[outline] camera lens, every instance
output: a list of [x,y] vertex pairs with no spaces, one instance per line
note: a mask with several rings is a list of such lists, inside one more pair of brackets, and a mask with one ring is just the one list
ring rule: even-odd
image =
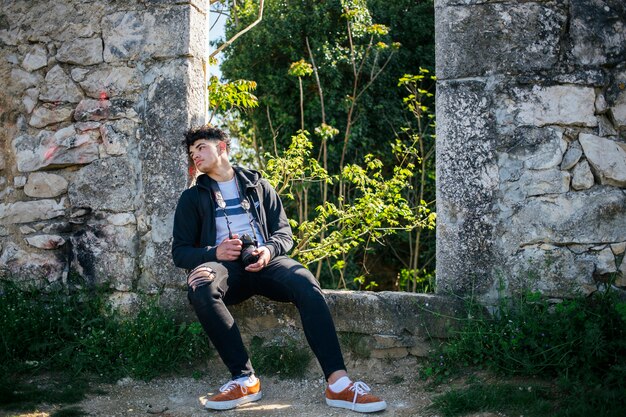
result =
[[247,266],[254,263],[258,260],[259,256],[257,255],[253,255],[253,252],[257,249],[256,242],[247,234],[243,234],[240,239],[242,242],[242,248],[240,256],[240,260],[244,266]]

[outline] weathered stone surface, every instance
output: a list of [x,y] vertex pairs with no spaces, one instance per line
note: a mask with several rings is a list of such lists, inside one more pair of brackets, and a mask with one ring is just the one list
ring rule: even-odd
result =
[[19,229],[20,233],[24,235],[26,235],[31,234],[36,232],[36,230],[29,226],[20,226]]
[[561,245],[573,243],[584,244],[602,242],[617,242],[622,241],[626,227],[626,192],[615,188],[598,186],[587,190],[574,193],[561,194],[531,198],[512,218],[506,220],[506,227],[510,232],[507,239],[519,246],[544,242]]
[[626,242],[619,242],[621,243],[617,243],[610,245],[611,249],[612,250],[614,255],[617,256],[625,253],[626,251]]
[[22,62],[22,66],[28,71],[35,71],[44,67],[47,66],[48,61],[47,56],[47,49],[45,45],[37,44],[32,46],[32,47],[29,51],[25,56]]
[[139,296],[135,293],[123,292],[115,292],[109,296],[108,303],[112,310],[120,313],[123,315],[130,315],[134,313],[138,310],[141,300]]
[[46,74],[44,86],[43,84],[39,98],[43,101],[54,102],[64,102],[79,103],[83,96],[82,92],[59,65],[56,65]]
[[571,14],[570,33],[572,45],[572,54],[581,65],[600,65],[621,63],[626,52],[626,33],[624,29],[626,22],[626,4],[620,0],[598,0],[594,1],[578,0],[571,0]]
[[28,244],[36,248],[49,250],[52,249],[56,249],[65,244],[65,240],[61,236],[55,235],[36,235],[25,239]]
[[[499,187],[499,175],[496,157],[496,134],[491,111],[492,102],[485,83],[476,81],[451,82],[445,81],[439,84],[437,91],[437,106],[439,118],[437,129],[438,138],[437,151],[437,177],[438,181],[437,198],[437,232],[438,288],[442,291],[462,292],[471,288],[475,281],[485,286],[489,286],[489,267],[497,256],[493,251],[493,234],[496,221],[492,204]],[[465,149],[460,154],[459,149]]]
[[171,260],[171,242],[157,243],[151,240],[150,233],[142,237],[142,252],[140,258],[140,265],[141,275],[136,287],[143,292],[154,294],[158,293],[164,288],[174,288],[183,289],[186,285],[185,275],[183,271],[177,268],[173,267]]
[[593,88],[563,85],[545,87],[535,86],[531,90],[517,88],[513,89],[514,98],[504,111],[515,114],[516,125],[529,125],[541,127],[554,124],[580,126],[595,127],[598,123],[594,113],[595,92]]
[[64,220],[61,221],[45,222],[47,223],[40,225],[42,226],[40,232],[44,234],[63,234],[72,232],[70,223]]
[[144,140],[150,143],[150,152],[142,152],[141,157],[143,169],[142,180],[145,194],[151,196],[150,200],[146,202],[147,215],[155,214],[161,217],[167,216],[175,209],[175,205],[180,193],[186,186],[183,172],[187,171],[184,150],[177,145],[184,134],[184,126],[188,123],[190,116],[184,108],[173,108],[168,103],[181,102],[185,100],[187,88],[184,81],[180,76],[181,68],[187,68],[189,64],[181,60],[176,60],[154,68],[146,75],[146,79],[154,79],[149,88],[144,110],[148,115],[143,128]]
[[541,129],[525,127],[516,129],[513,140],[516,144],[507,147],[507,154],[513,158],[518,159],[523,162],[523,168],[531,170],[543,170],[557,167],[562,161],[565,152],[567,148],[567,142],[563,137],[562,132],[552,129]]
[[98,100],[92,99],[85,99],[80,102],[76,108],[74,114],[74,119],[79,122],[101,121],[106,119],[111,120],[123,118],[128,118],[134,121],[137,121],[137,114],[133,108],[131,102],[124,100],[112,100],[102,99]]
[[577,164],[580,159],[582,155],[582,149],[579,142],[577,141],[570,144],[565,154],[561,163],[561,170],[568,170],[572,168]]
[[62,176],[48,173],[35,172],[29,175],[28,180],[24,188],[25,194],[31,197],[38,198],[51,198],[56,197],[66,192],[68,187],[68,182]]
[[70,202],[72,207],[87,207],[93,210],[102,210],[116,212],[125,212],[132,211],[135,207],[135,201],[137,197],[137,181],[135,167],[127,158],[117,157],[96,161],[78,171],[74,180],[70,185],[68,192]]
[[[102,26],[104,45],[104,58],[106,62],[132,61],[144,60],[150,58],[159,58],[183,56],[189,53],[190,7],[171,7],[167,9],[153,9],[149,11],[127,11],[110,14],[103,19]],[[172,31],[171,27],[176,27],[177,31]]]
[[610,247],[606,247],[595,254],[595,262],[596,268],[595,273],[599,275],[603,275],[610,274],[617,272],[615,257]]
[[[98,226],[87,226],[71,237],[73,257],[72,266],[77,273],[84,279],[87,284],[101,286],[107,285],[119,291],[130,291],[133,287],[133,283],[137,274],[136,267],[136,262],[133,255],[119,251],[115,245],[123,239],[110,230],[99,230]],[[134,239],[124,244],[132,246]],[[124,235],[127,240],[129,235]]]
[[605,115],[597,115],[598,123],[598,135],[602,137],[613,136],[617,136],[618,132],[609,118]]
[[503,184],[502,189],[506,199],[517,201],[522,201],[528,197],[537,196],[548,194],[557,194],[569,192],[570,179],[571,177],[569,173],[558,169],[548,169],[550,170],[530,171],[524,171],[518,181]]
[[74,125],[77,131],[82,132],[84,132],[92,130],[97,130],[100,128],[101,124],[100,122],[90,121],[88,122],[78,122]]
[[587,295],[597,290],[593,275],[595,268],[593,260],[585,257],[585,255],[577,256],[566,248],[554,246],[552,250],[543,250],[535,246],[529,246],[523,248],[510,258],[505,273],[509,278],[509,289],[516,294],[529,290],[542,292],[544,295],[558,298],[571,297],[575,295]]
[[614,92],[613,95],[615,96],[611,104],[611,111],[617,127],[622,129],[626,127],[626,72],[623,72],[618,78],[615,82],[615,84],[613,87]]
[[111,224],[115,226],[124,226],[133,224],[137,223],[135,215],[131,213],[117,213],[119,214],[114,214],[107,217],[107,221]]
[[29,253],[21,249],[13,243],[10,243],[3,248],[0,258],[0,263],[10,275],[13,280],[26,286],[32,286],[43,287],[62,279],[66,263],[59,255],[52,251],[46,251],[42,253]]
[[381,359],[397,359],[405,357],[408,355],[408,349],[405,347],[394,347],[396,348],[376,349],[371,350],[370,358]]
[[27,181],[27,177],[23,176],[17,176],[15,177],[14,178],[14,187],[18,189],[23,188],[25,185]]
[[[107,66],[95,69],[74,78],[80,85],[88,96],[99,99],[107,99],[112,97],[121,96],[132,94],[139,92],[142,87],[141,73],[138,69],[121,66],[113,67]],[[73,78],[75,73],[72,73]]]
[[622,288],[626,288],[626,262],[622,262],[622,263],[618,272],[616,275],[616,278],[614,284],[619,287]]
[[594,184],[594,178],[587,160],[583,160],[577,164],[572,172],[572,181],[571,185],[574,190],[585,190],[591,188]]
[[35,88],[32,88],[25,91],[22,101],[27,114],[31,114],[38,102],[39,90]]
[[9,92],[19,94],[28,89],[32,87],[37,87],[43,83],[44,79],[42,75],[37,73],[31,73],[24,70],[20,68],[13,68],[11,71],[11,75],[10,82],[8,86]]
[[564,5],[559,5],[540,3],[521,3],[512,8],[509,4],[490,3],[470,7],[459,4],[450,5],[448,1],[438,1],[436,5],[437,21],[435,28],[437,41],[436,45],[437,77],[442,80],[492,74],[539,70],[552,68],[559,58],[559,41],[567,15]]
[[166,243],[171,242],[172,237],[172,233],[174,221],[174,212],[172,212],[164,218],[159,217],[155,215],[151,216],[150,220],[151,226],[151,237],[153,242],[160,243]]
[[589,134],[581,133],[579,139],[586,157],[589,162],[594,173],[601,184],[612,185],[619,187],[626,187],[626,150],[614,141],[593,135]]
[[104,149],[107,154],[112,156],[125,155],[128,151],[130,145],[135,143],[135,137],[137,128],[137,124],[127,119],[122,119],[117,121],[104,123],[100,127],[100,132]]
[[[405,338],[413,337],[424,338],[446,338],[458,324],[454,318],[463,317],[466,311],[462,302],[455,298],[435,295],[389,292],[364,292],[324,290],[325,298],[335,320],[336,327],[339,332],[355,333],[369,335],[380,335],[382,330],[393,339],[398,336]],[[271,317],[271,326],[276,326],[276,321],[286,323],[294,323],[300,327],[296,308],[292,304],[272,302],[259,297],[254,297],[248,301],[232,307],[233,315],[242,329],[259,330],[249,324],[258,318]],[[348,320],[340,319],[348,316]]]
[[47,103],[36,108],[33,113],[29,121],[30,125],[37,128],[42,128],[54,124],[70,120],[73,112],[73,107],[68,105],[58,105]]
[[57,52],[56,57],[57,61],[65,63],[80,65],[92,65],[103,62],[103,46],[102,39],[98,37],[93,38],[77,38],[63,43]]
[[83,99],[76,107],[74,117],[75,120],[80,122],[91,121],[97,121],[107,119],[111,113],[109,111],[111,104],[109,100],[101,100]]
[[65,200],[63,197],[60,201],[50,200],[21,201],[13,203],[4,203],[0,204],[0,224],[6,224],[27,223],[44,220],[48,220],[65,215]]
[[38,170],[45,167],[61,167],[69,165],[78,165],[90,163],[98,158],[98,144],[99,132],[94,131],[78,134],[72,125],[54,132],[48,131],[42,131],[35,137],[24,135],[15,139],[13,145],[16,155],[17,168],[21,172],[29,172]]

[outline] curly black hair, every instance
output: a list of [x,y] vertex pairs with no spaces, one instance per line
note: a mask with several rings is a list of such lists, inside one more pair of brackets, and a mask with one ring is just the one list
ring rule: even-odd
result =
[[222,141],[226,143],[228,151],[230,148],[230,139],[226,133],[222,130],[218,128],[214,127],[209,124],[193,128],[192,128],[185,134],[185,138],[184,143],[188,151],[191,146],[198,140],[202,139],[218,141]]

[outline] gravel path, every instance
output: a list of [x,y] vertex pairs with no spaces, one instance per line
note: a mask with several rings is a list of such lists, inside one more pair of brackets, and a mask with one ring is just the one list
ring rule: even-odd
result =
[[[149,382],[136,381],[128,379],[120,381],[116,385],[99,386],[108,394],[88,398],[80,404],[82,409],[94,416],[107,416],[144,417],[152,415],[166,417],[205,417],[209,415],[218,415],[222,417],[283,417],[292,416],[315,417],[359,415],[350,411],[330,408],[325,403],[323,394],[326,384],[316,368],[309,370],[305,379],[293,380],[259,376],[262,382],[263,399],[258,402],[244,405],[234,410],[222,411],[210,411],[204,409],[201,402],[207,394],[215,393],[224,382],[228,374],[223,365],[210,362],[211,369],[202,379],[184,378],[157,379]],[[388,410],[374,415],[382,415],[391,417],[427,415],[426,410],[432,394],[425,391],[423,382],[419,381],[417,377],[418,362],[414,359],[403,359],[395,361],[383,360],[349,361],[348,367],[352,376],[363,380],[372,388],[374,393],[387,400]]]
[[[208,364],[208,369],[200,379],[185,377],[161,378],[146,382],[127,378],[112,384],[99,384],[94,387],[104,394],[93,394],[71,407],[78,407],[91,416],[122,417],[203,417],[215,415],[222,417],[301,417],[356,416],[360,414],[347,410],[331,408],[325,404],[323,393],[325,384],[317,367],[308,370],[306,378],[294,380],[260,376],[262,383],[263,399],[258,402],[244,405],[234,410],[222,411],[212,411],[204,409],[201,402],[205,395],[216,392],[225,381],[227,375],[226,368],[214,358]],[[385,399],[388,405],[387,410],[372,415],[390,417],[434,416],[427,408],[435,394],[425,389],[425,383],[417,379],[420,362],[413,357],[394,360],[349,360],[347,364],[352,378],[361,379],[371,387],[374,393]],[[40,413],[14,413],[0,415],[27,417],[47,417],[50,412],[62,408],[57,405],[42,405]]]

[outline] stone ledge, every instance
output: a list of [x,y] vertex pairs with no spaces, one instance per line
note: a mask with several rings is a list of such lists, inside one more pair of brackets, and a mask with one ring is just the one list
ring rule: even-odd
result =
[[[327,302],[335,323],[340,342],[347,357],[379,359],[394,359],[406,357],[426,357],[438,345],[451,336],[453,332],[467,315],[465,302],[457,297],[432,294],[420,294],[396,292],[372,292],[323,290]],[[268,345],[280,345],[292,340],[305,347],[306,343],[298,311],[293,304],[275,302],[261,296],[256,296],[244,302],[229,307],[241,332],[245,344],[249,347],[252,338],[259,337]],[[160,304],[169,308],[174,308],[179,320],[190,322],[198,320],[187,298],[186,291],[170,288],[160,294]],[[121,310],[125,314],[133,314],[141,298],[133,292],[115,292],[109,300],[113,308]]]
[[[367,292],[323,290],[343,346],[349,349],[357,347],[361,354],[374,358],[398,358],[410,355],[421,357],[428,356],[433,343],[448,338],[464,314],[465,308],[461,300],[440,295],[391,292]],[[254,336],[261,337],[267,341],[279,341],[287,337],[303,341],[304,337],[297,309],[292,304],[274,302],[262,297],[254,297],[243,303],[229,307],[247,343]]]

